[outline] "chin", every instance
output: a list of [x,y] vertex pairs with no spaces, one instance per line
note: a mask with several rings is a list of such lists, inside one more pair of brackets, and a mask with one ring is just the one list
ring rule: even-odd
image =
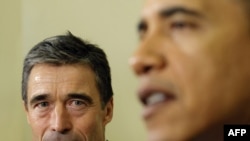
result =
[[168,132],[168,134],[166,130],[162,131],[163,130],[151,130],[149,131],[148,132],[148,140],[146,141],[181,141],[181,139],[177,136]]
[[152,129],[148,129],[148,137],[147,141],[191,141],[194,136],[195,131],[191,127],[187,128],[185,126],[180,128],[180,127],[177,128],[176,126],[171,128],[172,127],[167,127],[163,124],[161,125],[165,127],[160,127]]

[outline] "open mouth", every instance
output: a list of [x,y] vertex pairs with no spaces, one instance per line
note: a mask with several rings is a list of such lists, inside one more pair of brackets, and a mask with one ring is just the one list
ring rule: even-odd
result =
[[158,104],[160,104],[174,99],[174,95],[169,93],[157,92],[154,92],[146,94],[141,94],[140,101],[141,99],[141,101],[146,107],[151,106]]
[[144,106],[143,113],[142,112],[142,117],[145,119],[149,119],[154,116],[161,113],[161,110],[167,110],[171,109],[171,105],[170,105],[175,99],[174,95],[169,93],[157,92],[151,92],[153,93],[146,94],[141,96],[140,99]]
[[138,94],[138,96],[140,100],[144,107],[143,112],[143,117],[146,118],[153,116],[158,111],[164,107],[164,110],[169,110],[167,109],[172,106],[169,105],[170,103],[176,100],[176,94],[174,93],[175,91],[171,85],[169,84],[163,83],[159,81],[144,81],[139,89]]
[[153,93],[146,97],[142,99],[142,102],[145,104],[143,105],[150,106],[157,104],[163,103],[174,98],[172,95],[168,95],[160,92],[156,92],[154,93]]

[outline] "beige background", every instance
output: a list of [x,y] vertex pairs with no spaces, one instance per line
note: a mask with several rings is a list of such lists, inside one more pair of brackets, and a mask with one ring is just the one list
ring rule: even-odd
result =
[[91,42],[99,45],[107,54],[112,71],[113,84],[115,104],[114,117],[112,122],[107,126],[106,137],[111,141],[141,141],[145,140],[146,136],[143,124],[140,117],[140,113],[141,107],[137,100],[135,94],[137,83],[136,79],[129,67],[128,62],[128,58],[132,53],[137,43],[136,26],[143,0],[52,0],[0,0],[0,92],[0,141],[31,141],[31,131],[27,124],[26,119],[22,105],[21,96],[21,80],[22,62],[24,57],[27,52],[33,45],[47,37],[65,33],[68,29],[74,34]]

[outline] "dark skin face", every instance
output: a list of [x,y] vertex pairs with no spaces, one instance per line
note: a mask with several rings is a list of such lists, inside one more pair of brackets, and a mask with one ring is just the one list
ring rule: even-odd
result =
[[140,83],[138,91],[138,96],[144,105],[143,116],[145,122],[148,130],[148,141],[164,141],[209,140],[222,140],[223,130],[223,125],[230,123],[238,124],[241,123],[250,123],[250,86],[250,67],[249,63],[250,49],[250,41],[248,21],[246,17],[246,12],[240,3],[228,0],[147,0],[144,8],[142,12],[142,20],[138,27],[140,38],[140,42],[137,49],[130,60],[130,64],[138,78]]
[[83,66],[78,64],[72,65],[54,66],[46,64],[39,64],[34,66],[29,77],[28,86],[27,105],[25,105],[28,120],[33,132],[33,141],[104,141],[105,139],[104,135],[105,129],[105,125],[111,121],[113,110],[113,99],[111,99],[103,109],[101,103],[100,95],[95,83],[95,75],[91,68],[87,66]]

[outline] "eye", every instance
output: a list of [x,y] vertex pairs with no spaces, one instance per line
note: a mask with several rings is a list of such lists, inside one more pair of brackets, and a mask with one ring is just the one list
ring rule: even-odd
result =
[[141,21],[143,22],[139,23],[138,28],[137,26],[138,30],[139,38],[142,39],[143,39],[148,28],[148,26],[146,22],[145,21]]
[[192,29],[196,28],[197,27],[196,24],[192,23],[193,22],[181,21],[176,21],[171,24],[171,29],[177,30]]
[[40,113],[43,112],[47,111],[50,107],[50,103],[46,101],[41,101],[43,102],[38,102],[38,103],[34,105],[33,109]]
[[72,105],[80,106],[86,104],[84,102],[77,100],[73,100],[72,103]]
[[88,106],[86,102],[82,100],[70,100],[68,104],[68,106],[72,109],[78,110],[86,108]]
[[37,107],[40,108],[44,108],[49,106],[49,103],[47,102],[41,102],[37,104]]

